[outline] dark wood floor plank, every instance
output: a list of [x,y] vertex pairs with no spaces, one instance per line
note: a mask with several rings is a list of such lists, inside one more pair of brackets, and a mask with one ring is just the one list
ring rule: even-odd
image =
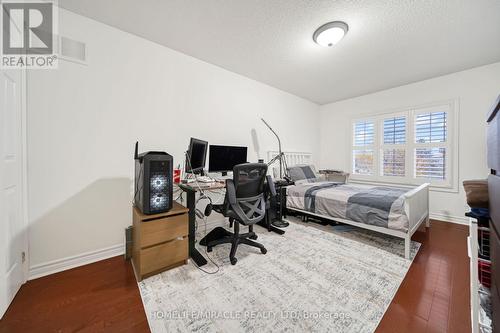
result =
[[[384,316],[376,331],[377,333],[396,332],[427,332],[431,333],[446,332],[471,332],[469,292],[470,294],[469,261],[467,253],[467,245],[468,227],[466,226],[436,221],[432,221],[430,229],[426,232],[416,232],[412,240],[422,243],[421,248],[390,306]],[[417,318],[425,322],[418,322]]]
[[113,258],[30,281],[22,287],[0,323],[0,332],[138,332],[149,332],[148,325],[136,281],[130,264],[121,257]]
[[[113,258],[30,281],[22,287],[0,323],[0,333],[33,332],[149,332],[146,317],[131,265],[120,257]],[[436,221],[432,221],[432,227],[426,232],[417,232],[413,239],[423,244],[411,267],[377,329],[377,333],[424,332],[434,333],[443,332],[463,333],[470,332],[469,277],[469,266],[466,241],[468,229],[464,226]]]

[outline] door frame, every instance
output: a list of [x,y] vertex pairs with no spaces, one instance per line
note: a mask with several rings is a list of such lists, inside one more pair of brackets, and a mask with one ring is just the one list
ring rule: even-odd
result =
[[[22,221],[24,230],[23,235],[23,244],[24,260],[22,260],[23,270],[23,284],[26,283],[29,277],[29,261],[30,257],[29,252],[29,230],[30,228],[28,208],[28,180],[27,157],[27,100],[27,78],[28,72],[25,66],[17,70],[21,71],[21,85],[20,89],[21,97],[21,156],[22,161],[21,166],[21,184],[20,188],[22,192],[21,198],[22,202]],[[16,25],[17,29],[21,31],[23,30]],[[0,15],[3,15],[1,8],[0,10]]]
[[[28,280],[29,268],[29,232],[28,209],[27,201],[28,195],[27,191],[28,187],[27,178],[27,96],[27,71],[24,69],[0,70],[0,75],[6,79],[10,77],[17,77],[15,82],[19,82],[15,92],[18,105],[15,111],[21,113],[16,118],[20,119],[20,124],[15,123],[19,127],[16,131],[20,136],[20,141],[16,153],[20,160],[19,166],[20,182],[17,187],[21,193],[18,197],[20,199],[19,228],[21,236],[16,242],[21,242],[21,253],[13,255],[21,255],[21,258],[17,257],[21,265],[20,270],[21,275],[16,277],[16,288],[19,281],[20,283],[19,289]],[[6,294],[1,296],[8,297],[5,311],[9,311],[7,310],[15,298],[15,293],[13,296],[9,290],[10,281],[5,275],[5,281],[2,277],[2,284],[1,289],[5,288]],[[4,317],[5,312],[0,313],[0,319]],[[6,244],[10,244],[9,238]],[[17,280],[20,277],[21,281]],[[14,298],[10,299],[11,295]]]
[[25,232],[23,234],[24,238],[23,242],[25,255],[25,259],[23,263],[23,284],[27,282],[29,275],[29,263],[30,259],[29,248],[29,223],[28,200],[28,175],[27,160],[28,156],[27,149],[27,109],[28,105],[27,100],[27,78],[28,72],[25,68],[21,68],[21,112],[22,112],[21,119],[21,132],[22,137],[21,141],[22,171],[22,210],[23,214],[22,219]]

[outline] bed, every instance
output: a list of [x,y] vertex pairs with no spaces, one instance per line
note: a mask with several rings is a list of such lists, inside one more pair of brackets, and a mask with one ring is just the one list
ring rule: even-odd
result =
[[414,188],[407,188],[383,186],[377,186],[358,184],[346,184],[324,181],[316,176],[313,168],[301,166],[299,171],[295,167],[288,170],[295,181],[295,185],[287,187],[286,202],[286,208],[303,214],[327,219],[402,238],[405,242],[405,258],[410,259],[410,244],[413,233],[424,223],[429,227],[429,184],[423,184]]

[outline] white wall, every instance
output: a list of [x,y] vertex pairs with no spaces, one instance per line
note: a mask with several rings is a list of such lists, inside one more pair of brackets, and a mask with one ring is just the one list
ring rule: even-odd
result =
[[320,106],[321,160],[319,164],[323,167],[337,168],[348,170],[349,166],[351,119],[360,115],[382,113],[397,109],[453,99],[459,99],[459,155],[458,172],[459,176],[458,193],[440,192],[432,191],[430,207],[432,217],[457,222],[463,222],[466,202],[462,185],[462,181],[468,179],[479,179],[486,178],[488,171],[486,163],[486,114],[500,92],[500,63],[481,67],[403,86],[351,99]]
[[[60,34],[87,43],[88,66],[61,60],[58,70],[37,70],[28,74],[28,156],[30,240],[30,267],[35,268],[45,263],[120,244],[123,240],[124,228],[131,224],[131,213],[133,166],[133,143],[139,139],[141,150],[165,150],[174,156],[176,164],[181,162],[191,136],[207,140],[214,144],[244,145],[249,147],[249,161],[255,161],[259,158],[266,158],[266,151],[276,149],[275,138],[261,122],[259,117],[264,117],[280,133],[285,150],[312,152],[316,157],[319,152],[318,105],[132,35],[70,12],[60,10]],[[251,130],[256,132],[258,145],[252,139]]]

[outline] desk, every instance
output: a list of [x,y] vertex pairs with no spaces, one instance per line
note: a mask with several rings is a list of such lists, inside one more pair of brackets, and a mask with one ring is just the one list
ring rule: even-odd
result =
[[[200,190],[196,183],[189,184],[181,184],[183,183],[177,185],[186,193],[187,197],[187,207],[189,210],[189,233],[188,237],[189,251],[189,256],[191,257],[198,267],[200,267],[208,263],[207,261],[201,253],[196,249],[195,245],[196,235],[195,237],[196,227],[196,192]],[[225,189],[225,183],[216,182],[212,183],[199,183],[202,191],[203,189],[208,191],[212,190]]]
[[[179,188],[186,192],[187,196],[187,207],[189,210],[189,234],[188,238],[189,242],[189,255],[199,267],[200,267],[208,263],[203,255],[196,249],[195,245],[196,235],[195,237],[196,221],[196,192],[201,190],[206,191],[225,189],[225,182],[203,183],[199,182],[200,187],[194,183],[178,184]],[[285,231],[266,223],[266,219],[256,224],[265,228],[270,232],[272,231],[284,235]]]

